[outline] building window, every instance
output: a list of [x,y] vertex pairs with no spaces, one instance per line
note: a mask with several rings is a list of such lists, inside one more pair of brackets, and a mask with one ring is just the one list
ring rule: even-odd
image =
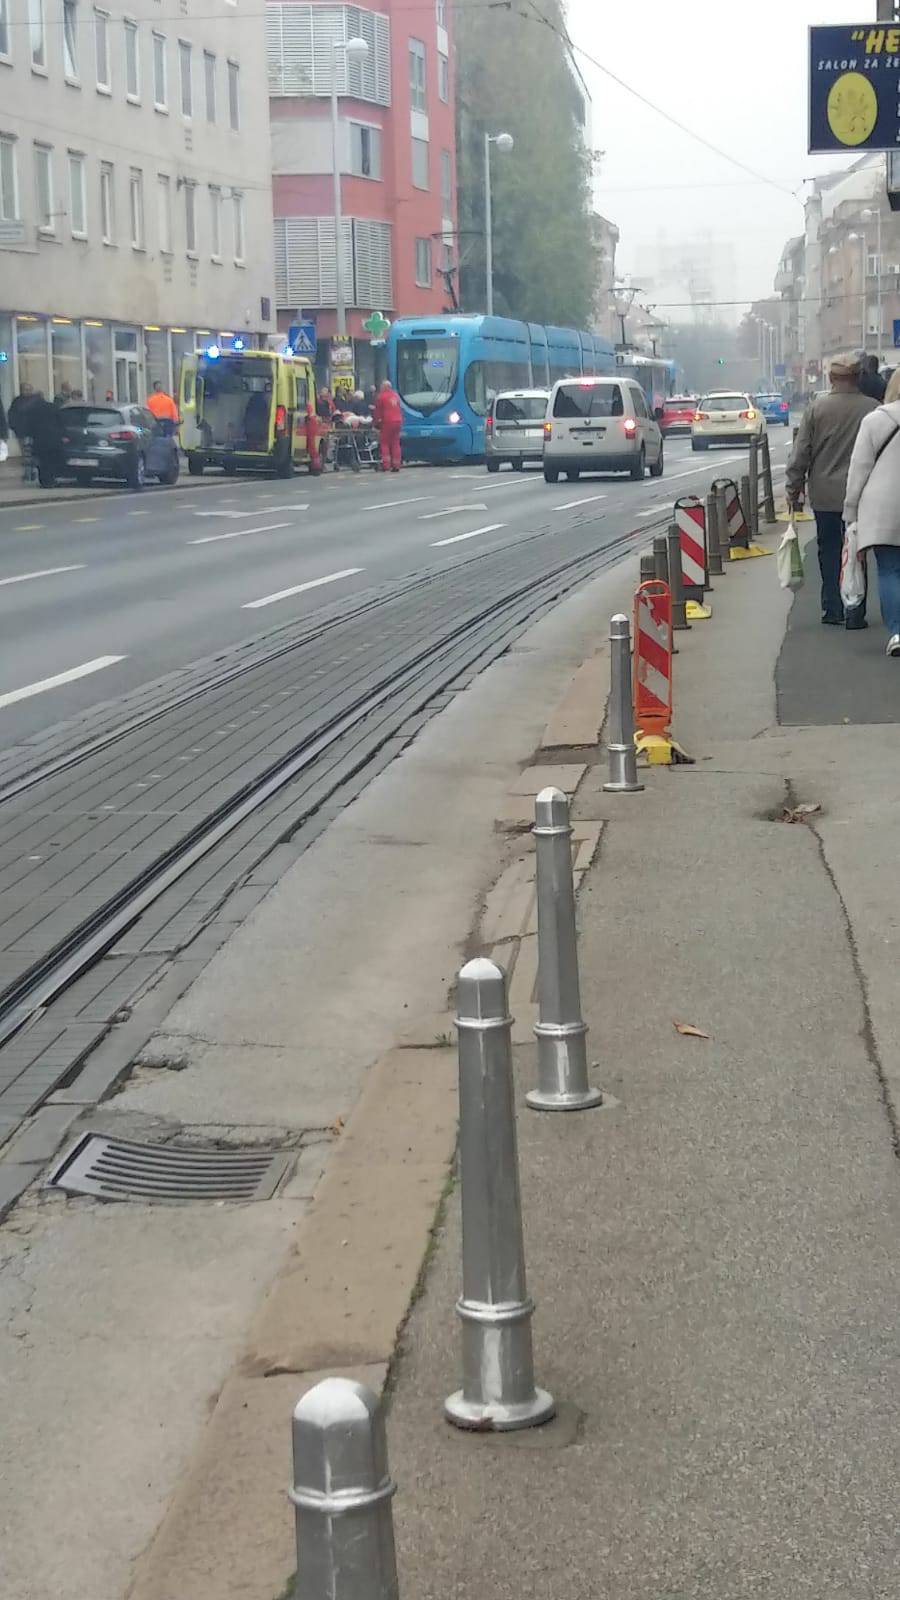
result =
[[439,27],[447,28],[447,12],[448,0],[436,0],[436,20]]
[[172,251],[172,217],[171,182],[168,175],[158,174],[157,181],[157,200],[159,248],[161,253],[169,255]]
[[234,258],[236,262],[243,262],[245,253],[244,198],[240,192],[233,192]]
[[452,200],[452,156],[450,151],[441,150],[441,197],[444,216],[451,216]]
[[10,59],[9,13],[9,0],[0,0],[0,57]]
[[115,232],[114,168],[112,163],[102,162],[100,172],[100,201],[101,235],[103,242],[109,245],[114,242]]
[[46,44],[44,10],[43,0],[28,0],[28,20],[32,68],[42,72],[46,70]]
[[442,53],[438,54],[438,73],[439,95],[442,102],[448,103],[450,99],[450,77],[449,58]]
[[425,112],[427,108],[426,75],[426,47],[420,40],[410,39],[409,47],[410,96],[412,109]]
[[184,186],[185,210],[185,230],[186,250],[189,255],[196,255],[197,251],[196,193],[196,184],[188,181]]
[[154,100],[155,108],[159,111],[167,111],[167,56],[165,35],[154,32],[152,36],[153,48]]
[[18,189],[16,151],[16,141],[10,136],[0,136],[0,221],[19,221]]
[[85,238],[87,234],[86,194],[85,189],[85,159],[84,154],[70,151],[68,157],[70,204],[70,226],[73,237]]
[[216,55],[204,50],[205,115],[208,123],[215,123],[216,119]]
[[876,252],[869,252],[867,259],[867,276],[877,276],[879,272],[879,267],[878,256]]
[[350,170],[353,175],[374,179],[380,179],[382,175],[381,146],[381,132],[378,128],[365,124],[350,122]]
[[143,175],[140,169],[131,168],[129,176],[129,211],[132,248],[140,250],[144,249],[144,215],[143,192]]
[[136,23],[126,19],[124,23],[125,43],[126,78],[126,97],[133,102],[138,102],[140,94],[140,73],[138,28]]
[[179,54],[181,106],[182,115],[187,118],[192,117],[192,47],[189,41],[179,40],[178,46]]
[[34,160],[37,224],[40,231],[51,234],[55,232],[55,222],[53,204],[52,158],[50,147],[39,144],[34,144]]
[[94,9],[95,50],[96,62],[96,85],[99,90],[106,93],[111,91],[109,47],[109,16],[107,12]]
[[228,79],[229,124],[232,130],[238,131],[240,127],[240,78],[239,65],[230,60],[227,65]]
[[77,7],[76,0],[63,0],[63,44],[64,72],[67,79],[74,82],[78,82],[78,56]]
[[415,243],[415,281],[418,286],[427,288],[432,286],[432,243],[430,238],[416,238]]
[[428,160],[429,150],[428,141],[412,137],[411,143],[412,151],[412,181],[414,186],[420,189],[427,190],[429,186]]
[[211,185],[209,189],[210,205],[210,250],[212,258],[217,261],[221,260],[221,219],[222,197],[220,186]]

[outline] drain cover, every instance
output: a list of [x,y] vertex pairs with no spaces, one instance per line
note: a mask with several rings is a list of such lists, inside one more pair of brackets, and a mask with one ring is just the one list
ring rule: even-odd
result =
[[57,1161],[46,1184],[74,1194],[95,1196],[103,1199],[172,1202],[199,1200],[216,1201],[252,1201],[271,1198],[292,1157],[291,1153],[276,1153],[263,1149],[228,1149],[206,1150],[170,1145],[146,1144],[86,1133]]

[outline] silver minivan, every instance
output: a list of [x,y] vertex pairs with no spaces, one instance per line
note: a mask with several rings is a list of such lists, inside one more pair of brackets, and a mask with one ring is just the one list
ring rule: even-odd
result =
[[642,388],[633,380],[611,377],[586,377],[560,379],[552,390],[544,430],[544,478],[549,483],[555,483],[563,471],[571,482],[577,480],[582,472],[628,472],[633,480],[641,481],[648,466],[652,477],[661,477],[664,469],[664,445],[658,417],[652,415]]
[[488,472],[497,473],[504,462],[508,462],[515,470],[522,470],[526,461],[541,462],[543,454],[544,425],[549,397],[547,389],[526,389],[500,393],[493,400],[485,423],[485,458]]

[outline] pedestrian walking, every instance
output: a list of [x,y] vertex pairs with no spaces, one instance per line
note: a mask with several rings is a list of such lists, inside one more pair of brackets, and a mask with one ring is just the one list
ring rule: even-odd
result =
[[28,426],[28,417],[35,400],[35,393],[32,385],[28,383],[23,383],[19,392],[11,402],[8,414],[8,423],[14,434],[24,454],[25,441],[30,435],[30,430]]
[[41,487],[53,487],[61,465],[62,455],[62,425],[58,408],[38,391],[28,415],[28,421],[33,451],[37,461],[38,480]]
[[179,421],[177,406],[173,398],[166,390],[161,380],[155,380],[152,387],[152,391],[147,400],[147,408],[158,422],[162,425],[161,432],[170,437],[174,435]]
[[[836,356],[829,365],[830,391],[816,396],[805,411],[786,473],[786,496],[789,509],[800,509],[806,493],[816,520],[823,625],[844,625],[844,611],[840,595],[840,571],[844,529],[843,512],[850,458],[862,420],[876,408],[876,401],[859,390],[860,363],[856,355]],[[847,620],[848,627],[865,626],[864,607],[858,607]]]
[[0,462],[6,461],[8,454],[8,449],[9,427],[5,408],[3,404],[2,397],[0,397]]
[[880,404],[884,402],[886,389],[886,384],[879,371],[879,361],[876,355],[862,355],[861,360],[861,369],[859,381],[859,391]]
[[844,520],[847,526],[855,522],[857,526],[857,547],[863,559],[866,550],[873,549],[878,573],[880,607],[888,635],[886,655],[900,658],[900,373],[899,369],[889,381],[884,405],[863,418],[850,459],[844,508]]
[[383,471],[399,472],[402,464],[401,439],[402,419],[402,409],[399,396],[392,386],[389,379],[384,379],[374,407],[373,418],[375,425],[380,431],[381,460]]

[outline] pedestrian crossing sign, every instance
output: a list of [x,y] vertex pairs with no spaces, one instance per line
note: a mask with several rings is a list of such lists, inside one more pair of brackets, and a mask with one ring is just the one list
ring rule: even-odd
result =
[[314,358],[317,352],[317,334],[315,322],[307,321],[290,326],[288,332],[288,343],[294,354]]

